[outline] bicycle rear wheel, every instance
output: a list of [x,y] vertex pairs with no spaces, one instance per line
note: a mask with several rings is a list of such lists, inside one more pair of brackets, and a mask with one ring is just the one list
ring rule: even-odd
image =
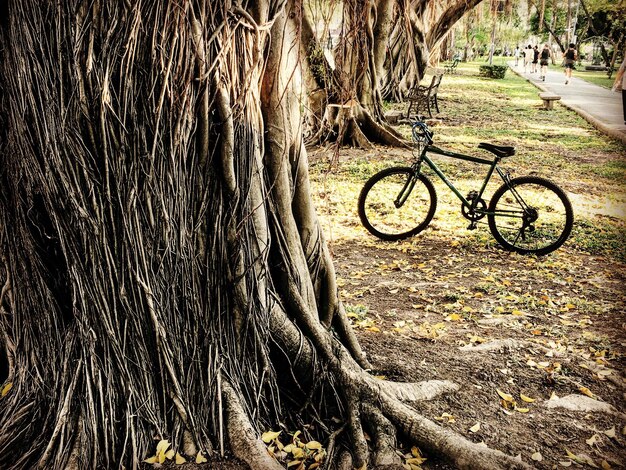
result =
[[494,194],[490,202],[488,220],[490,230],[495,238],[506,250],[541,255],[552,252],[561,246],[567,239],[571,232],[573,224],[573,210],[570,202],[564,191],[551,181],[540,177],[528,176],[511,179],[510,184],[503,184]]
[[363,187],[358,200],[358,211],[360,219],[367,230],[378,238],[390,241],[403,239],[414,235],[426,228],[432,219],[436,210],[437,198],[434,186],[424,175],[415,174],[414,170],[408,167],[395,167],[381,171],[370,178]]

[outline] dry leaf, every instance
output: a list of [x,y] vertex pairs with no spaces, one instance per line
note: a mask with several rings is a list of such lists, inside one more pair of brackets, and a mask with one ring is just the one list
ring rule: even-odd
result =
[[175,462],[177,465],[181,465],[187,462],[187,460],[182,456],[178,453],[176,453],[175,458]]
[[559,461],[559,463],[561,466],[568,467],[572,465],[572,461]]
[[475,425],[470,428],[469,429],[470,432],[475,433],[479,431],[480,429],[480,423],[476,423]]
[[153,464],[157,462],[157,455],[150,457],[144,460],[145,463]]
[[11,382],[7,382],[2,388],[0,392],[0,397],[4,397],[8,394],[11,389],[13,385],[13,383]]
[[616,436],[615,426],[613,426],[613,427],[605,431],[603,431],[604,434],[611,438],[615,438]]
[[498,389],[496,389],[497,392],[500,397],[504,400],[508,402],[514,402],[514,400],[513,396]]
[[263,433],[261,437],[263,442],[267,444],[268,444],[277,438],[281,433],[281,431],[273,432],[275,431],[269,431],[264,433]]
[[520,397],[522,400],[523,401],[528,403],[532,403],[536,401],[536,399],[530,397],[520,393]]
[[204,457],[203,452],[204,451],[199,451],[197,455],[196,456],[195,462],[198,464],[202,463],[206,463],[208,460]]
[[542,454],[540,452],[536,452],[532,454],[531,459],[539,462],[543,460]]
[[580,386],[579,389],[580,392],[587,396],[591,398],[595,398],[596,396],[591,392],[589,388],[582,386]]
[[601,468],[605,470],[611,470],[612,468],[610,464],[605,460],[602,460],[601,464]]
[[312,450],[318,450],[322,448],[322,444],[317,441],[310,441],[305,445],[307,449]]
[[522,408],[516,407],[515,410],[521,413],[527,413],[531,410],[528,408]]
[[590,437],[590,438],[586,440],[586,443],[591,446],[593,446],[597,443],[599,436],[596,434],[595,434]]

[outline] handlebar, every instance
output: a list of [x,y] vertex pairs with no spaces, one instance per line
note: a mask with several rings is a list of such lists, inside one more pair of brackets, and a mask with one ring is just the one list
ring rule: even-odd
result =
[[423,121],[418,118],[412,125],[412,135],[414,142],[426,142],[426,145],[431,145],[433,142],[433,132],[429,129],[427,124]]

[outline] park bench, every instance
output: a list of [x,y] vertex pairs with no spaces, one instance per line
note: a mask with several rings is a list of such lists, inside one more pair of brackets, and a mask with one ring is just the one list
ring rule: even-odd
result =
[[457,57],[456,56],[450,64],[446,64],[444,68],[446,73],[449,73],[454,74],[458,65],[460,61],[461,60]]
[[429,86],[419,85],[410,90],[407,97],[409,104],[406,115],[409,120],[413,116],[419,115],[420,111],[427,110],[429,117],[433,118],[431,109],[434,107],[438,114],[439,113],[437,93],[438,93],[438,88],[444,74],[434,74]]
[[551,92],[541,92],[540,91],[539,96],[543,101],[543,109],[549,110],[553,109],[553,103],[561,99],[561,97]]

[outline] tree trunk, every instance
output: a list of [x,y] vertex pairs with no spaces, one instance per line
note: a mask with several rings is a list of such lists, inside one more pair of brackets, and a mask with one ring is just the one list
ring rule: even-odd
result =
[[[259,438],[262,431],[282,425],[293,431],[308,427],[306,437],[328,444],[328,461],[347,460],[359,469],[393,451],[396,433],[436,454],[447,455],[459,469],[528,468],[521,462],[466,440],[423,418],[399,399],[419,389],[413,384],[396,385],[372,378],[339,301],[333,267],[311,202],[299,107],[298,19],[302,16],[292,3],[259,2],[247,10],[225,1],[153,2],[42,2],[38,0],[9,1],[1,35],[0,80],[1,157],[0,232],[2,290],[0,296],[2,363],[12,389],[4,385],[0,408],[0,468],[136,468],[148,456],[167,458],[158,441],[168,439],[174,451],[188,458],[228,449],[257,470],[280,469]],[[347,457],[330,450],[341,440],[353,453]],[[371,456],[363,429],[376,438]]]

